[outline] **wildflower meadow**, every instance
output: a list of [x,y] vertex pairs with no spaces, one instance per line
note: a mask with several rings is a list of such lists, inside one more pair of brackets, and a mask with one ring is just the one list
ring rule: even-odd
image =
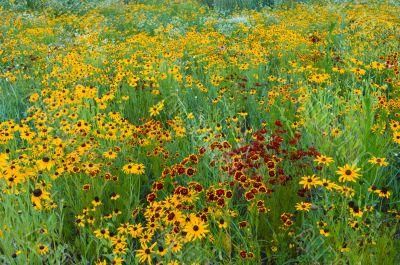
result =
[[395,1],[198,0],[0,0],[0,264],[93,264],[97,265],[120,264],[180,264],[285,264],[392,265],[400,262],[400,3]]

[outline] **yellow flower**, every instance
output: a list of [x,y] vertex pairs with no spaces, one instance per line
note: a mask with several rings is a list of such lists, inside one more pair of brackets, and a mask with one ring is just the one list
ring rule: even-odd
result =
[[190,241],[194,241],[197,239],[201,239],[205,237],[206,233],[208,233],[207,226],[200,218],[194,217],[195,218],[191,218],[190,222],[189,222],[185,225],[184,230],[187,234],[187,236]]
[[150,116],[155,116],[159,114],[160,114],[160,110],[155,106],[151,106],[149,110]]
[[41,202],[42,200],[46,200],[49,201],[50,199],[49,194],[50,196],[50,193],[42,189],[38,188],[34,190],[33,189],[31,196],[31,200],[36,209],[40,209],[39,210],[42,208],[42,204]]
[[356,172],[358,172],[362,169],[360,168],[356,168],[356,165],[354,164],[350,166],[351,165],[347,164],[344,166],[338,168],[340,169],[335,172],[339,175],[339,180],[340,182],[349,181],[355,182],[358,177],[361,176],[361,175]]
[[149,265],[150,263],[151,265],[151,254],[154,253],[153,249],[157,243],[155,241],[149,248],[146,244],[142,244],[141,248],[143,249],[137,250],[135,251],[137,252],[136,257],[140,258],[139,259],[139,262],[144,263],[147,261]]
[[400,144],[400,131],[395,131],[393,134],[393,141],[398,144]]
[[330,191],[337,188],[337,185],[334,183],[326,179],[322,179],[322,181],[321,186],[325,187],[328,191]]
[[38,245],[38,250],[39,254],[43,255],[49,252],[49,248],[45,245],[41,244]]
[[190,119],[194,119],[194,116],[192,112],[191,112],[187,114],[187,118]]
[[104,152],[103,155],[105,158],[110,159],[115,159],[117,157],[118,153],[113,151],[114,150],[111,150]]
[[32,102],[36,102],[39,98],[39,94],[37,93],[32,94],[29,98],[29,101]]
[[314,175],[310,176],[306,176],[302,177],[302,180],[298,183],[304,186],[302,187],[304,188],[311,189],[311,187],[316,187],[322,184],[321,180],[317,177]]
[[106,239],[110,238],[110,234],[108,229],[97,229],[99,230],[95,230],[94,233],[97,238],[102,238]]
[[151,107],[150,106],[149,112],[151,117],[158,115],[163,110],[164,106],[164,100],[161,101],[155,105]]
[[140,175],[144,174],[145,170],[144,172],[145,166],[143,164],[131,163],[128,164],[122,167],[122,169],[124,173],[129,174],[133,174]]
[[380,196],[378,197],[386,198],[388,199],[390,197],[391,193],[386,187],[384,187],[380,190],[376,190],[375,192]]
[[363,69],[361,68],[351,68],[353,69],[349,70],[357,75],[363,75],[367,72]]
[[341,130],[338,128],[334,128],[331,133],[333,137],[337,137],[341,134]]
[[388,164],[389,163],[385,161],[385,158],[381,158],[373,157],[369,160],[368,161],[368,162],[381,166],[387,166]]
[[295,206],[296,210],[300,211],[304,211],[308,212],[310,209],[312,205],[311,203],[303,202],[299,202],[301,203],[297,203]]
[[319,166],[321,164],[328,165],[334,161],[331,157],[328,157],[323,155],[319,155],[314,161],[318,163]]
[[49,157],[44,157],[41,159],[36,161],[36,164],[39,170],[51,170],[51,169],[55,163],[54,163],[53,159],[52,161]]
[[327,237],[331,234],[330,233],[329,229],[325,228],[324,229],[320,229],[320,234],[326,237]]
[[141,236],[143,229],[142,225],[140,224],[135,224],[137,225],[133,225],[129,227],[129,234],[130,234],[132,238],[136,238]]
[[85,226],[84,221],[84,215],[76,215],[75,218],[75,224],[79,227],[83,227]]
[[94,264],[96,265],[107,265],[107,264],[106,260],[102,260],[104,261],[99,261]]

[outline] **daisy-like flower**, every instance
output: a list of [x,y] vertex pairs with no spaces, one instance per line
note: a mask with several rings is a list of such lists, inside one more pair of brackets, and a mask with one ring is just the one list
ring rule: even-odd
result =
[[168,251],[168,249],[163,247],[164,246],[159,245],[161,246],[158,246],[157,253],[157,255],[162,256],[164,256]]
[[330,236],[330,232],[329,229],[325,228],[321,229],[320,230],[320,234],[326,237]]
[[105,158],[110,159],[115,159],[117,157],[118,153],[112,150],[109,150],[105,152],[104,151],[103,155]]
[[331,157],[329,157],[322,155],[320,155],[313,161],[317,162],[318,165],[322,164],[324,165],[328,165],[334,161]]
[[129,226],[129,233],[133,239],[134,238],[140,237],[143,231],[143,228],[141,224],[139,224],[141,223]]
[[303,202],[299,202],[301,203],[297,203],[295,206],[296,210],[300,211],[304,211],[308,212],[310,209],[312,205],[311,203]]
[[390,197],[391,193],[386,187],[384,187],[380,190],[375,191],[379,196],[379,197],[383,198],[387,198],[388,199]]
[[218,222],[218,226],[219,228],[224,229],[228,227],[229,223],[227,222],[222,218],[220,218]]
[[187,234],[187,236],[190,241],[194,241],[197,239],[201,239],[205,237],[206,233],[210,232],[207,229],[207,224],[202,221],[201,219],[196,217],[197,218],[191,218],[190,222],[189,222],[185,225],[184,230]]
[[127,252],[126,252],[128,248],[127,248],[126,244],[117,244],[114,248],[113,253],[116,254],[127,254]]
[[38,251],[40,255],[44,255],[48,253],[49,251],[49,250],[48,246],[41,244],[39,244],[38,247]]
[[316,187],[322,184],[322,183],[318,176],[317,178],[315,175],[310,175],[312,176],[306,176],[302,177],[302,180],[298,183],[304,186],[302,187],[304,188],[311,189],[311,187]]
[[355,206],[354,207],[350,207],[350,212],[353,217],[362,217],[363,213],[363,212],[359,207]]
[[145,166],[142,164],[132,163],[128,163],[130,164],[124,165],[122,169],[124,173],[129,174],[133,174],[140,175],[144,174],[145,170]]
[[351,68],[353,69],[349,70],[357,75],[363,75],[367,72],[363,69],[361,68]]
[[338,185],[336,189],[337,189],[337,191],[347,197],[353,197],[355,193],[354,189],[353,189],[349,187],[344,186],[340,186]]
[[323,220],[321,220],[317,222],[317,225],[321,228],[326,227],[327,226],[327,222],[326,224]]
[[398,144],[400,144],[400,131],[397,131],[393,132],[393,141]]
[[344,166],[338,168],[340,169],[335,172],[339,175],[339,181],[341,182],[350,181],[355,182],[358,177],[362,175],[357,173],[358,172],[362,169],[360,168],[356,168],[356,164],[351,165],[347,164]]
[[156,107],[158,106],[151,106],[149,110],[150,116],[153,116],[151,117],[158,115],[160,112],[159,108]]
[[385,161],[385,158],[381,158],[373,157],[369,160],[367,161],[371,163],[371,164],[375,164],[381,166],[387,166],[388,164],[389,163]]
[[331,132],[332,136],[336,138],[336,137],[341,136],[339,135],[343,132],[338,128],[334,128]]
[[37,166],[39,170],[50,170],[53,166],[55,164],[53,160],[52,160],[48,157],[44,157],[41,159],[36,161]]
[[50,200],[50,193],[42,189],[38,188],[38,189],[33,190],[31,196],[31,200],[33,204],[37,209],[41,209],[42,207],[41,201],[44,200]]
[[97,238],[103,238],[107,239],[110,238],[110,234],[108,229],[97,229],[99,230],[95,230],[94,233]]
[[84,215],[76,215],[75,218],[75,224],[79,227],[83,227],[85,226],[84,221]]
[[345,242],[342,244],[341,251],[342,252],[348,252],[349,250],[348,244]]
[[163,110],[164,106],[164,100],[161,101],[155,105],[151,107],[150,107],[149,111],[151,117],[156,116]]
[[140,258],[139,259],[139,262],[144,263],[147,261],[149,265],[150,263],[151,265],[151,254],[154,253],[153,249],[157,243],[158,242],[154,242],[149,248],[146,244],[142,244],[141,248],[143,248],[135,251],[137,252],[136,257]]
[[333,190],[333,189],[337,188],[337,185],[334,183],[326,179],[322,179],[322,181],[321,186],[322,186],[328,190],[329,191]]

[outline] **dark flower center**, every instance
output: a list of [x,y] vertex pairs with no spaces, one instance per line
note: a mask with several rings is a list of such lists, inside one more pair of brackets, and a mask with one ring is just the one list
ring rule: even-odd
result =
[[40,197],[42,194],[42,193],[41,189],[36,189],[33,191],[33,195],[36,197]]

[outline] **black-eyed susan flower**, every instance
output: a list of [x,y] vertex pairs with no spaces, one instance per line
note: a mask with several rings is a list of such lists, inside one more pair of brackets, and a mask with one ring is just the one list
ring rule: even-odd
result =
[[338,128],[334,128],[333,130],[332,128],[331,134],[333,137],[337,137],[341,135],[342,131]]
[[393,133],[393,138],[392,138],[395,143],[400,144],[400,131],[396,131],[394,132]]
[[37,166],[39,170],[50,170],[54,165],[55,164],[53,160],[52,160],[48,157],[44,157],[41,159],[36,161]]
[[162,245],[159,245],[156,252],[157,254],[158,255],[162,257],[165,256],[168,251],[168,249],[163,247]]
[[220,229],[224,229],[228,228],[229,224],[229,222],[227,222],[224,218],[220,218],[218,221],[218,226]]
[[143,164],[137,163],[130,163],[126,165],[124,165],[122,169],[124,173],[129,174],[133,174],[140,175],[144,174],[145,170],[145,166]]
[[195,240],[204,238],[205,236],[209,231],[208,229],[207,231],[207,224],[203,222],[200,218],[194,217],[192,218],[190,218],[190,220],[185,226],[183,230],[187,233],[186,235],[189,240],[191,241],[195,241]]
[[80,227],[84,227],[85,226],[84,221],[85,216],[83,215],[76,215],[75,218],[75,222],[76,226]]
[[140,224],[137,224],[129,226],[129,234],[130,234],[132,238],[136,238],[141,236],[143,231],[143,229],[142,224],[138,223]]
[[102,204],[102,202],[98,196],[94,196],[96,197],[91,201],[93,202],[91,202],[94,207],[96,207]]
[[157,242],[154,242],[150,247],[145,244],[143,244],[141,245],[141,249],[137,250],[136,251],[136,257],[140,258],[139,259],[139,262],[143,263],[148,262],[146,263],[151,264],[152,259],[151,257],[154,252],[153,248],[156,246]]
[[383,198],[387,198],[388,199],[390,197],[391,193],[388,189],[387,187],[384,187],[379,190],[375,191],[379,196],[379,197]]
[[114,192],[112,194],[111,192],[110,199],[115,201],[116,200],[120,198],[120,195]]
[[46,191],[43,189],[38,188],[34,190],[33,190],[31,194],[31,200],[36,209],[41,209],[42,207],[42,200],[50,200],[50,193]]
[[304,211],[308,212],[310,209],[312,205],[313,204],[306,202],[300,202],[301,203],[297,203],[295,206],[296,210],[300,211]]
[[48,253],[49,251],[49,250],[48,246],[43,244],[39,244],[37,247],[38,252],[40,255],[44,255]]
[[345,166],[337,168],[340,169],[335,172],[339,175],[339,181],[342,182],[348,181],[355,182],[358,177],[362,175],[357,173],[358,172],[362,169],[360,168],[356,168],[356,164],[351,165],[347,164]]
[[325,179],[322,179],[321,182],[321,186],[322,186],[328,190],[329,191],[333,190],[333,189],[337,188],[337,185],[329,180]]
[[385,158],[372,157],[372,158],[367,161],[371,163],[371,164],[375,164],[381,166],[387,166],[388,164],[389,163],[385,161]]
[[102,238],[106,239],[110,238],[110,233],[108,229],[109,228],[104,228],[106,229],[98,229],[94,231],[95,236],[98,238]]
[[22,252],[21,250],[17,250],[11,254],[11,257],[14,259],[18,257]]
[[331,157],[328,157],[323,155],[319,155],[319,157],[318,155],[314,161],[317,162],[318,165],[322,164],[323,165],[328,165],[334,161]]
[[326,237],[330,236],[330,232],[328,228],[323,228],[319,230],[320,234]]
[[306,176],[302,177],[301,182],[300,180],[299,184],[303,185],[303,188],[311,189],[311,187],[316,187],[322,184],[322,183],[319,177],[314,176],[316,175],[312,175],[310,176]]
[[114,246],[113,253],[117,255],[120,254],[127,254],[127,252],[128,248],[127,248],[126,244],[118,244]]
[[172,243],[171,249],[172,253],[179,253],[177,252],[181,251],[182,247],[182,243],[180,242],[176,242]]
[[118,153],[113,150],[109,150],[105,152],[104,151],[103,155],[105,158],[110,159],[115,159],[118,155]]
[[350,250],[347,243],[345,242],[343,242],[340,250],[342,252],[348,252]]

